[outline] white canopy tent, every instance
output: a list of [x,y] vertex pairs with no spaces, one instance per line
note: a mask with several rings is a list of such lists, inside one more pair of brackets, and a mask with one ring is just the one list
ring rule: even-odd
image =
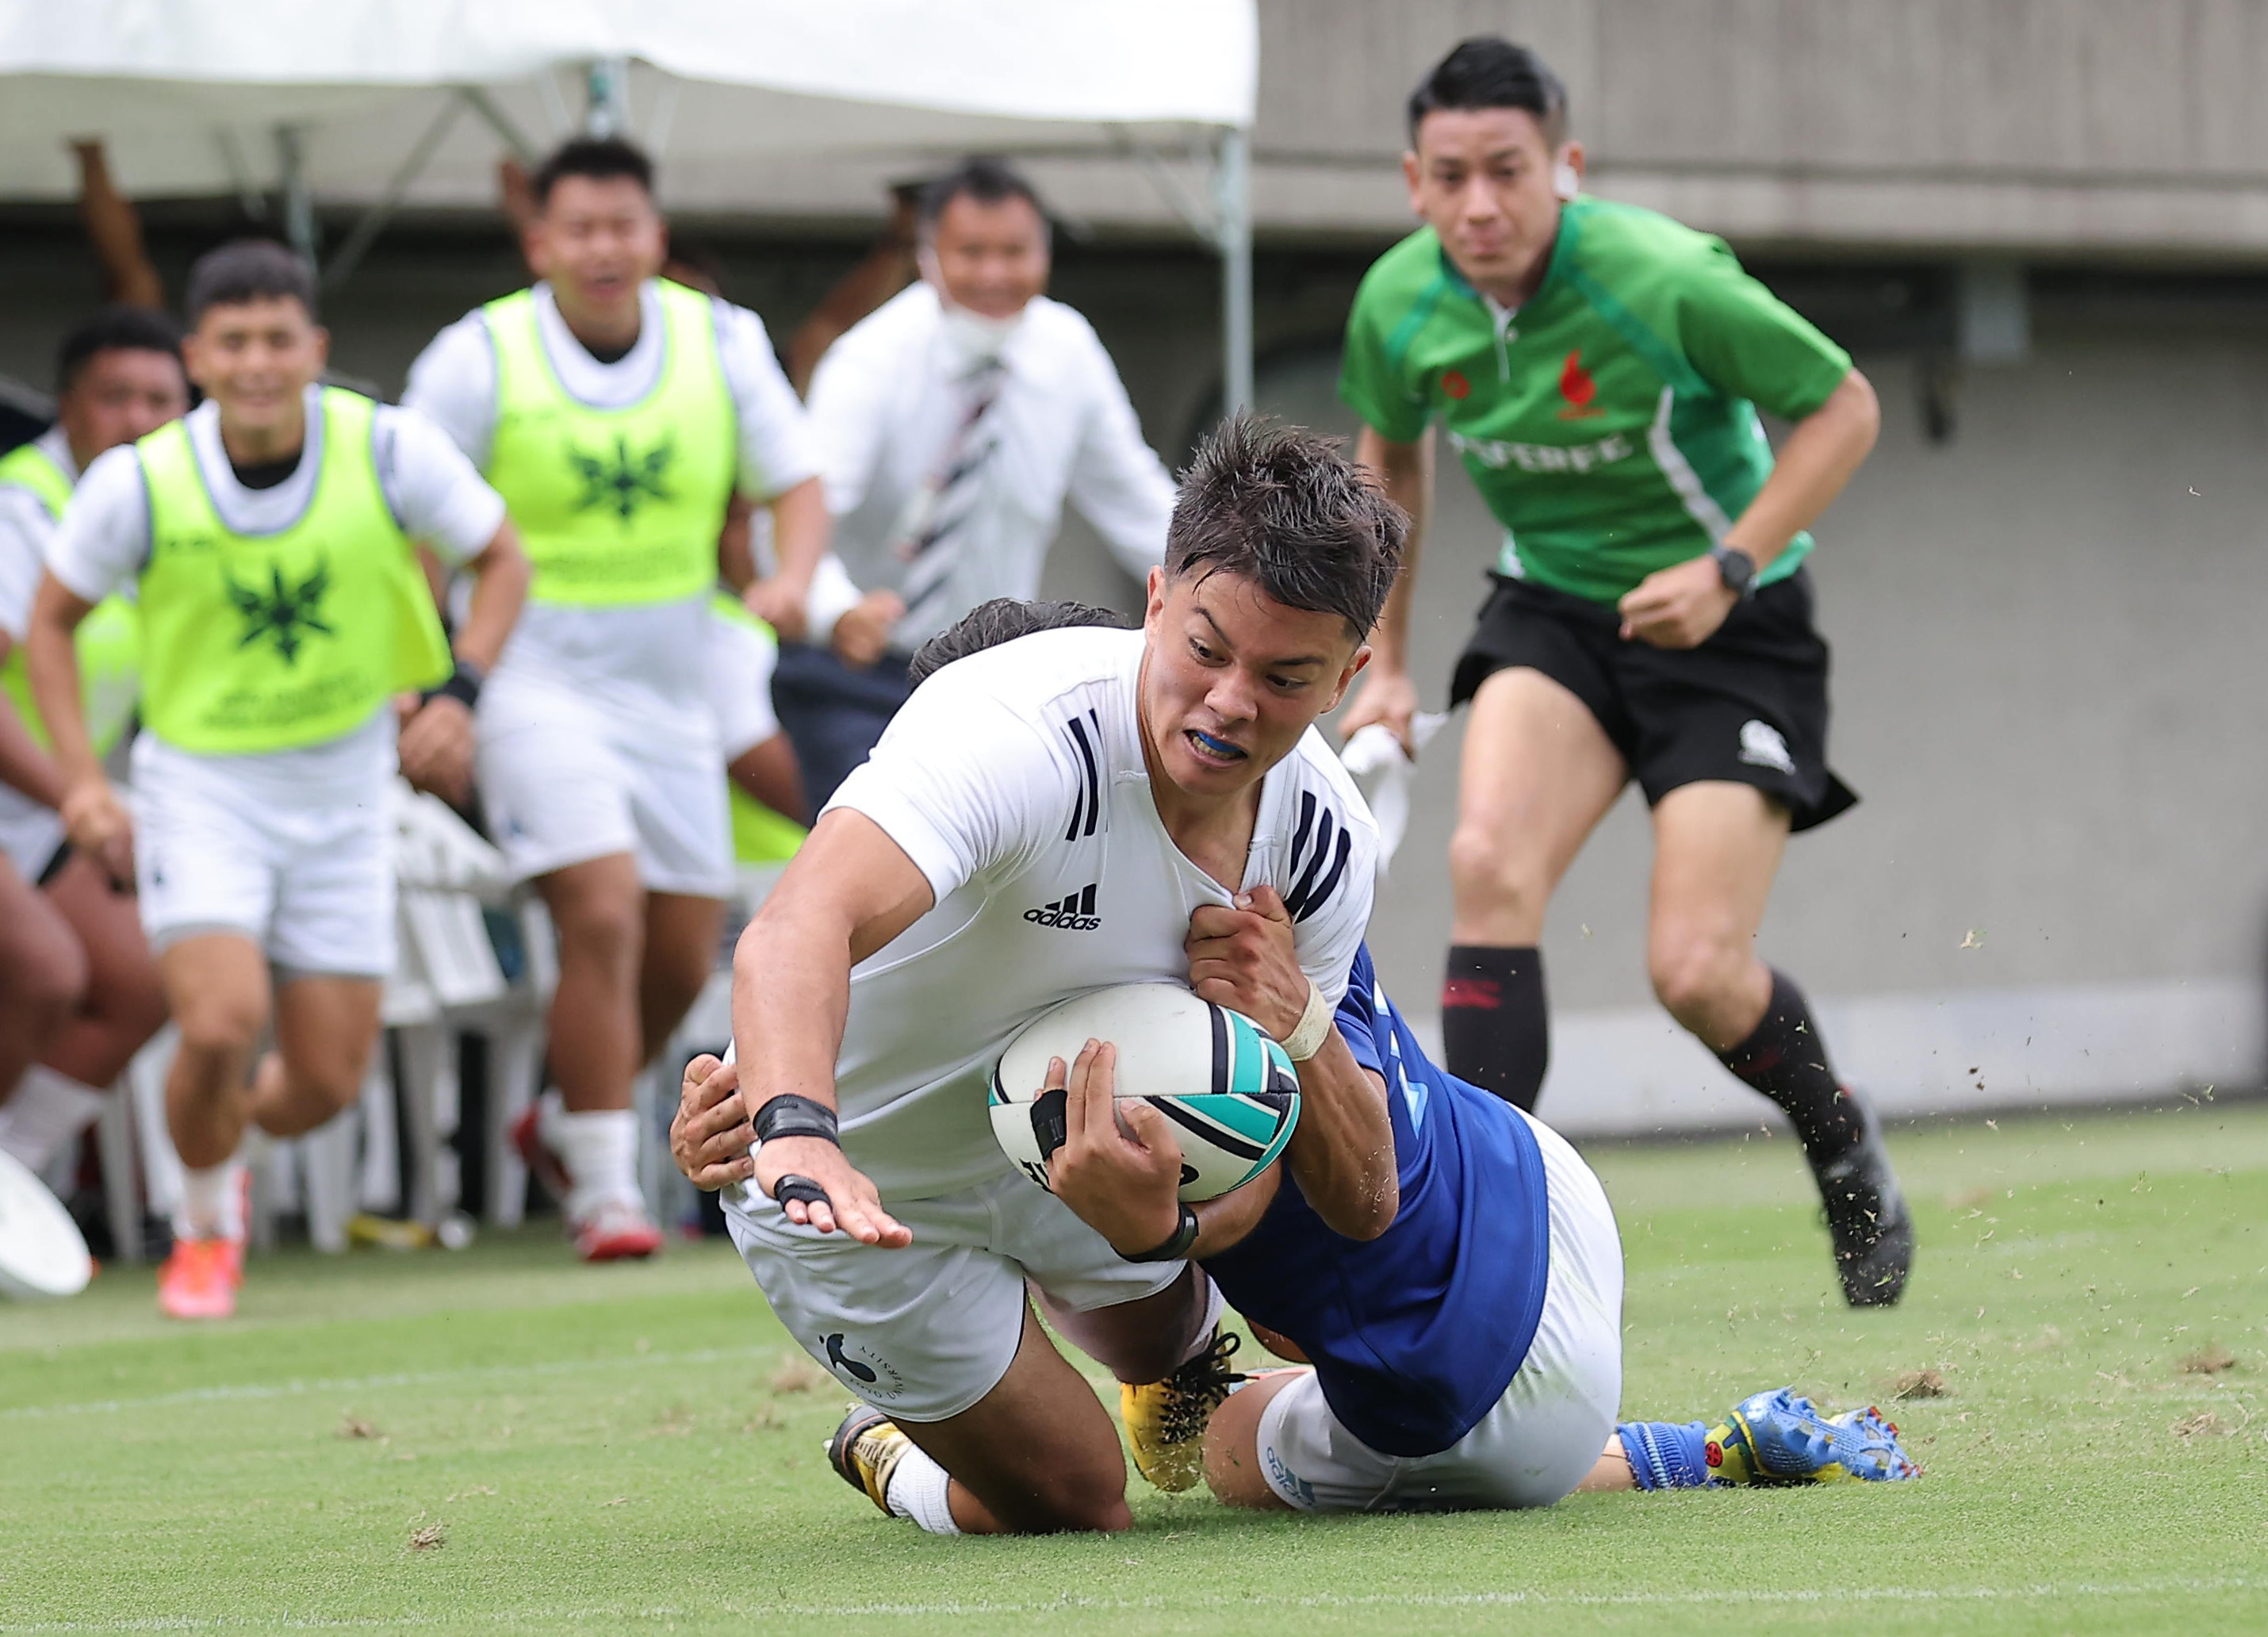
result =
[[328,276],[343,277],[394,211],[404,207],[493,207],[498,158],[532,155],[579,128],[631,134],[658,154],[664,203],[675,210],[805,217],[872,213],[884,182],[972,151],[1020,156],[1052,197],[1076,213],[1155,216],[1154,205],[1129,209],[1129,162],[1223,258],[1224,377],[1229,403],[1250,402],[1250,224],[1248,140],[1256,92],[1258,34],[1253,0],[0,0],[0,197],[68,199],[77,187],[66,141],[99,135],[124,190],[141,197],[239,195],[257,214],[279,195],[288,236],[316,253],[315,203],[363,206],[359,224],[325,259]]

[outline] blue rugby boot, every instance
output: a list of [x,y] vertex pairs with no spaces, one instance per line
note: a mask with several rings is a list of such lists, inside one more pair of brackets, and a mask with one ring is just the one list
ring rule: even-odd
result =
[[1918,1475],[1919,1470],[1899,1444],[1897,1428],[1872,1406],[1824,1418],[1809,1400],[1785,1387],[1753,1395],[1734,1408],[1724,1423],[1708,1429],[1704,1456],[1714,1481],[1736,1484],[1821,1483],[1852,1479],[1876,1481],[1907,1479]]

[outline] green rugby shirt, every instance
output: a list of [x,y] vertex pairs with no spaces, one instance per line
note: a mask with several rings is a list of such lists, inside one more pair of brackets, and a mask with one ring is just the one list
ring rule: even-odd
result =
[[[1609,604],[1655,571],[1704,554],[1747,508],[1773,467],[1756,407],[1793,421],[1817,410],[1851,369],[1849,356],[1746,273],[1723,242],[1652,211],[1581,196],[1567,204],[1542,284],[1516,313],[1495,306],[1457,273],[1428,226],[1382,255],[1365,277],[1348,320],[1340,395],[1372,429],[1392,442],[1416,442],[1436,417],[1506,534],[1496,571]],[[1767,584],[1793,574],[1813,542],[1800,533],[1760,576]]]

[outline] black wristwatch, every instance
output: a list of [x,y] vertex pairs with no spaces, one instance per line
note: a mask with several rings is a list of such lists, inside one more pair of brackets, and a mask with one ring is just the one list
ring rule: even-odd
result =
[[1183,1258],[1197,1239],[1200,1231],[1197,1216],[1191,1206],[1184,1202],[1180,1205],[1180,1215],[1175,1230],[1166,1241],[1146,1251],[1134,1254],[1120,1252],[1121,1258],[1132,1264],[1178,1260]]
[[1744,600],[1754,595],[1756,588],[1757,564],[1753,557],[1742,549],[1718,544],[1711,548],[1709,555],[1717,565],[1723,585],[1738,597]]

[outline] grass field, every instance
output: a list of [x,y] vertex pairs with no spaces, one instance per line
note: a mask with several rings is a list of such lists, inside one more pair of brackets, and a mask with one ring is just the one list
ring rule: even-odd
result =
[[1540,1514],[1323,1520],[1227,1515],[1205,1498],[1137,1492],[1135,1531],[1109,1538],[946,1542],[885,1520],[828,1472],[820,1447],[843,1398],[790,1348],[727,1248],[674,1246],[658,1267],[579,1268],[548,1233],[488,1238],[469,1252],[256,1261],[238,1322],[188,1331],[156,1319],[148,1270],[118,1270],[69,1305],[0,1308],[0,1632],[391,1628],[489,1633],[650,1629],[868,1633],[1330,1633],[1372,1631],[2268,1632],[2268,1111],[2259,1104],[1935,1128],[1893,1136],[1923,1235],[1918,1274],[1902,1309],[1859,1316],[1832,1299],[1823,1241],[1795,1150],[1786,1139],[1597,1152],[1629,1248],[1627,1410],[1685,1419],[1785,1380],[1839,1405],[1887,1397],[1903,1372],[1937,1371],[1946,1394],[1892,1407],[1927,1471],[1911,1486],[1580,1498]]

